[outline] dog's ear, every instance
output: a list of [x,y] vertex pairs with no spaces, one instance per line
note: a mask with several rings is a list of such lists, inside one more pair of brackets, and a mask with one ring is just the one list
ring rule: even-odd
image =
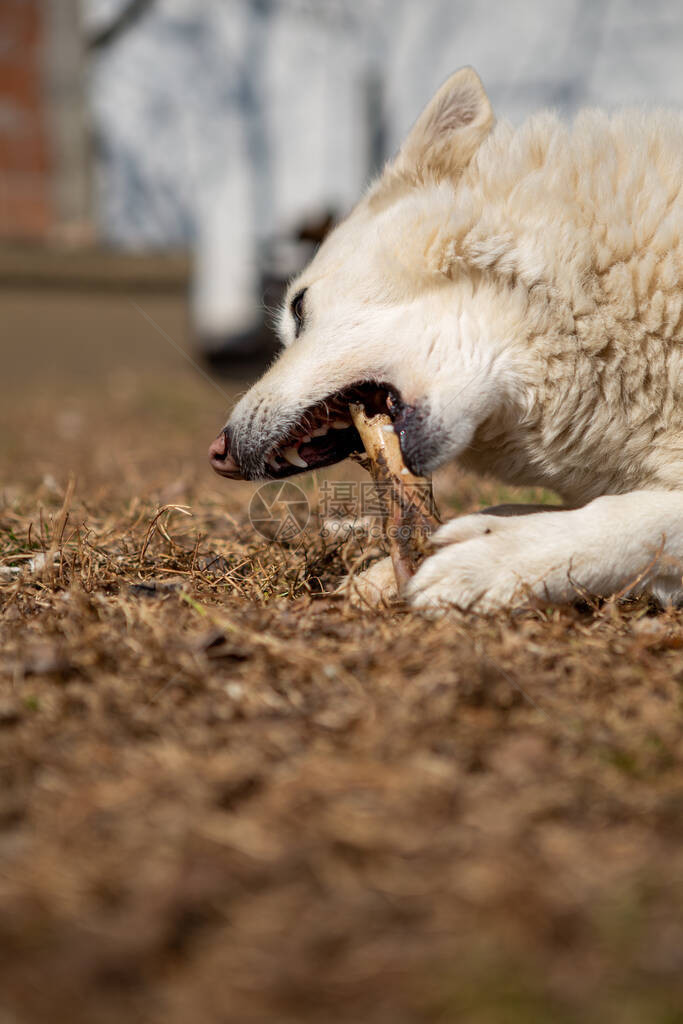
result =
[[394,171],[413,179],[423,180],[427,176],[439,180],[458,177],[494,124],[493,111],[479,76],[471,67],[465,67],[453,74],[440,88],[418,118],[400,149],[394,164]]

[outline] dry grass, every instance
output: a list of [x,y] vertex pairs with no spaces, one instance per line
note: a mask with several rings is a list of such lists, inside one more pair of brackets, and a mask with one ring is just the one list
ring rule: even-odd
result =
[[[2,319],[22,340],[2,384],[0,552],[0,1002],[8,1021],[321,1022],[411,1022],[680,1021],[683,986],[682,618],[635,605],[429,622],[402,610],[372,614],[320,596],[362,552],[357,546],[323,544],[314,527],[290,548],[267,545],[249,526],[246,510],[252,488],[212,479],[203,453],[223,414],[221,400],[190,372],[122,299],[18,294],[0,297]],[[452,475],[438,484],[444,513],[505,497],[491,486]],[[183,310],[172,298],[150,300],[144,306],[173,337],[180,338]]]

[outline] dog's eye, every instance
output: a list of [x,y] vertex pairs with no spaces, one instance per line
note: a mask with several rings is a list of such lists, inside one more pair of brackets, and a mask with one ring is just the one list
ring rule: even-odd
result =
[[290,309],[295,322],[295,335],[298,337],[303,326],[304,320],[304,300],[306,293],[306,289],[303,289],[295,295],[291,302]]

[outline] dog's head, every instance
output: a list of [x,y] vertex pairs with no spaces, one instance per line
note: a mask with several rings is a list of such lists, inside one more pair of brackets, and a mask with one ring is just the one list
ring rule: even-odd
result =
[[468,447],[477,428],[505,397],[510,370],[509,346],[520,301],[509,288],[506,294],[459,244],[467,230],[472,245],[472,206],[467,178],[494,121],[490,104],[476,72],[466,67],[451,77],[429,103],[396,156],[349,217],[326,238],[309,266],[291,284],[278,322],[284,352],[241,400],[210,450],[211,463],[221,475],[252,479],[278,478],[337,462],[362,446],[348,414],[349,399],[359,396],[367,405],[389,411],[408,466],[414,473],[427,473]]

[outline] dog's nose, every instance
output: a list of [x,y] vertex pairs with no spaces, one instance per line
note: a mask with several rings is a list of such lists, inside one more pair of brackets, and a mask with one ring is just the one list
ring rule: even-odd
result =
[[219,474],[226,477],[234,479],[239,479],[241,475],[238,464],[230,453],[230,435],[229,428],[225,427],[212,443],[209,449],[209,460],[213,469]]

